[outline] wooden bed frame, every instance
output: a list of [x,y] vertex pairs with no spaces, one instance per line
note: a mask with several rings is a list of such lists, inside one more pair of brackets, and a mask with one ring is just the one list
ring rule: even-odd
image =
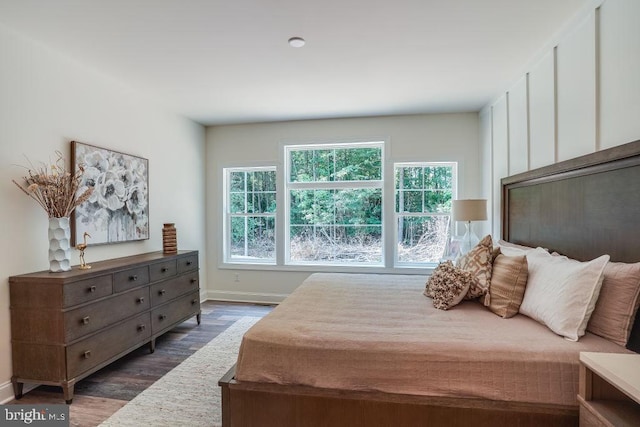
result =
[[[611,254],[611,261],[640,262],[640,140],[620,146],[502,179],[502,239],[527,246],[541,246],[580,260],[591,259],[605,253]],[[223,426],[364,426],[415,426],[419,425],[476,426],[516,425],[533,427],[541,425],[578,426],[578,406],[544,405],[462,398],[442,398],[394,394],[379,392],[361,392],[259,383],[238,382],[234,378],[235,366],[218,382],[222,389],[222,406]],[[640,316],[637,315],[628,348],[640,353]]]

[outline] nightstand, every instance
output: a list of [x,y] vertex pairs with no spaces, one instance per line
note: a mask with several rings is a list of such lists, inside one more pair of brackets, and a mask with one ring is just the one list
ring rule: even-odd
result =
[[580,368],[579,391],[578,399],[580,404],[580,426],[640,426],[640,354],[627,354],[580,352]]

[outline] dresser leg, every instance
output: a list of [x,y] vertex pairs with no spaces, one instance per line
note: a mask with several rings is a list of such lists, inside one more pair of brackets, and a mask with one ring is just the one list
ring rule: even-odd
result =
[[71,404],[73,400],[74,391],[74,387],[75,383],[74,382],[70,382],[68,383],[63,383],[62,385],[63,393],[66,404]]
[[24,383],[18,382],[16,378],[12,378],[12,382],[14,391],[15,398],[20,400],[23,396],[23,387]]
[[152,339],[149,343],[149,349],[150,353],[154,353],[155,349],[155,339]]
[[201,323],[201,312],[198,312],[196,316],[197,324],[200,325]]

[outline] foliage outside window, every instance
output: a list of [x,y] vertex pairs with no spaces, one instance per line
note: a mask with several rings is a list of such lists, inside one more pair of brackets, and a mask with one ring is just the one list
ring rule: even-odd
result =
[[394,165],[395,179],[395,203],[397,238],[396,265],[407,265],[429,263],[437,263],[444,255],[449,237],[451,209],[451,202],[455,197],[456,163],[398,163]]
[[286,196],[288,212],[286,223],[287,247],[287,262],[294,264],[336,264],[359,265],[383,265],[382,215],[383,197],[383,143],[377,142],[323,145],[289,146],[285,149],[288,171],[286,179]]
[[226,246],[225,251],[226,262],[275,263],[276,259],[275,219],[276,211],[276,167],[263,167],[261,168],[229,168],[225,169],[226,192],[225,215]]

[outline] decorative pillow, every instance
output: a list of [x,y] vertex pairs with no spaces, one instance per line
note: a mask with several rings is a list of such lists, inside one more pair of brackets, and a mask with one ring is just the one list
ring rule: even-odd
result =
[[446,310],[460,303],[466,294],[471,284],[474,280],[472,274],[455,267],[451,261],[446,261],[438,265],[427,282],[424,294],[432,298],[434,307],[442,310]]
[[587,331],[596,334],[622,346],[626,346],[640,302],[640,263],[629,264],[625,263],[609,262],[604,270],[604,278],[598,299],[590,320],[587,326]]
[[577,341],[585,332],[586,326],[596,304],[602,283],[604,269],[609,259],[609,255],[605,255],[588,262],[582,262],[562,256],[553,256],[540,247],[526,253],[529,276],[523,300],[519,311],[545,325],[558,334],[572,341]]
[[485,294],[488,290],[492,273],[492,254],[493,248],[491,235],[487,235],[472,249],[466,254],[461,257],[457,262],[457,267],[463,270],[470,272],[476,280],[472,284],[465,298],[470,299],[477,298]]
[[492,312],[504,318],[509,318],[517,314],[523,299],[528,277],[528,266],[526,256],[508,256],[500,254],[495,259],[493,263],[492,275],[489,290],[484,299],[484,305],[489,307]]
[[424,295],[431,298],[434,298],[435,294],[433,290],[430,285],[439,281],[445,280],[447,275],[451,274],[451,271],[455,269],[452,261],[448,260],[437,265],[428,279],[425,288]]

